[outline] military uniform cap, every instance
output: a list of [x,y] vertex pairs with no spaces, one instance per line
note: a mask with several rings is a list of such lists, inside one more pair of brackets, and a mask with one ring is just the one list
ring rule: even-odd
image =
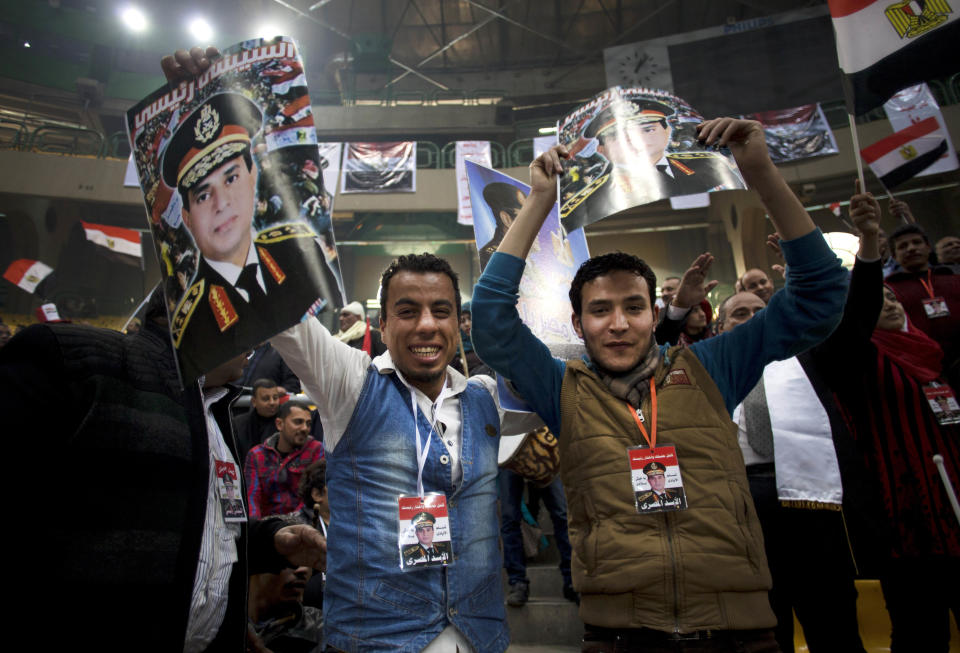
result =
[[642,468],[643,473],[648,476],[655,475],[661,475],[665,474],[666,468],[662,463],[656,461],[652,461]]
[[249,150],[252,138],[262,127],[262,113],[254,102],[239,93],[221,93],[211,97],[196,109],[177,127],[163,156],[162,169],[163,180],[168,187],[187,189],[192,187],[225,162]]
[[419,512],[411,519],[411,523],[416,527],[429,524],[431,526],[435,523],[436,519],[431,513],[427,512]]
[[673,108],[664,103],[652,100],[635,99],[633,100],[619,100],[604,109],[595,116],[588,125],[584,133],[584,138],[595,138],[615,126],[619,122],[639,122],[644,123],[662,121],[674,113]]

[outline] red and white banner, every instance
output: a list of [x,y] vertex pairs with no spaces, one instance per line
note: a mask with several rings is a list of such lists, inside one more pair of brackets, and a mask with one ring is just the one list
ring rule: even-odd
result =
[[917,175],[922,176],[955,170],[958,168],[957,156],[949,135],[946,125],[937,102],[926,84],[920,84],[903,89],[897,93],[884,104],[884,109],[892,126],[895,131],[906,129],[912,125],[932,116],[936,118],[940,126],[940,132],[947,144],[947,151],[940,159]]
[[49,274],[53,272],[52,268],[39,261],[27,259],[19,259],[10,264],[4,274],[4,278],[28,292],[34,293],[37,287]]
[[492,167],[491,150],[489,141],[457,141],[455,167],[458,201],[458,213],[457,220],[459,224],[473,225],[473,215],[471,205],[469,182],[465,164],[467,160],[477,163],[486,167]]
[[861,150],[861,156],[887,190],[893,188],[915,176],[938,160],[946,150],[947,146],[936,117],[930,117],[879,141],[868,147]]
[[849,111],[858,115],[880,105],[899,90],[909,85],[956,72],[956,56],[948,53],[955,51],[960,32],[960,12],[949,4],[957,0],[904,0],[892,3],[888,0],[828,0],[834,29]]
[[117,253],[142,259],[141,235],[139,231],[118,227],[82,222],[86,234],[87,240]]
[[810,104],[788,109],[747,114],[742,117],[760,122],[763,126],[768,150],[774,163],[780,163],[824,155],[837,154],[839,151],[831,129],[819,104]]

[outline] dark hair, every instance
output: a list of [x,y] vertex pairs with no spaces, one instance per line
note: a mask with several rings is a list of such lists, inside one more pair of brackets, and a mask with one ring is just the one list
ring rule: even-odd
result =
[[[189,212],[189,190],[178,185],[177,191],[180,195],[183,207]],[[248,171],[253,171],[253,161],[251,152],[249,148],[245,148],[238,156],[242,156],[247,166]],[[231,159],[228,159],[219,165],[218,168],[224,165],[236,157],[232,157]],[[195,185],[199,184],[199,180]]]
[[262,388],[266,389],[270,389],[278,387],[277,382],[272,379],[266,378],[260,378],[255,380],[252,386],[254,395],[257,390]]
[[306,504],[312,506],[313,501],[311,495],[311,491],[316,488],[321,494],[326,486],[325,474],[326,472],[326,459],[322,458],[309,465],[304,471],[299,483],[298,490],[298,494],[301,500]]
[[510,184],[501,182],[488,183],[484,188],[483,193],[484,200],[494,212],[494,217],[499,220],[498,215],[501,210],[510,209],[519,209],[522,205],[522,201],[518,199],[518,192],[522,192],[520,189]]
[[166,327],[168,323],[167,307],[164,292],[159,283],[154,289],[148,301],[144,311],[144,322],[149,322],[158,323]]
[[311,410],[309,405],[303,401],[292,399],[280,405],[276,417],[280,419],[284,419],[288,417],[293,408],[298,408],[304,410],[309,414]]
[[892,257],[895,251],[895,241],[900,237],[911,234],[919,234],[924,240],[928,246],[932,247],[931,241],[925,231],[919,225],[910,223],[898,226],[888,237],[888,249]]
[[580,315],[582,311],[582,289],[584,284],[612,272],[621,270],[631,272],[645,280],[647,284],[651,308],[655,305],[656,276],[650,267],[641,259],[635,256],[621,252],[614,252],[589,259],[580,266],[571,284],[569,295],[570,301],[575,314]]
[[[458,321],[462,311],[460,294],[457,274],[446,260],[426,252],[422,254],[413,254],[403,255],[394,260],[382,274],[380,289],[380,301],[381,307],[387,307],[389,284],[393,276],[400,272],[405,271],[422,274],[429,273],[439,273],[447,275],[452,283],[456,306]],[[381,311],[381,320],[386,321],[386,316],[389,311]]]

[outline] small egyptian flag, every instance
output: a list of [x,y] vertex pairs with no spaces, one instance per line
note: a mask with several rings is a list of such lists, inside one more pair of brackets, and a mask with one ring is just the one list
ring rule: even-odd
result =
[[829,209],[836,217],[841,218],[842,214],[841,204],[838,202],[834,202],[829,205]]
[[19,259],[10,264],[4,274],[4,278],[28,292],[34,293],[39,285],[54,269],[39,261],[27,259]]
[[907,181],[937,161],[947,150],[947,142],[942,131],[938,132],[940,127],[936,117],[931,116],[873,144],[861,150],[861,156],[887,190],[893,188]]
[[[86,234],[87,240],[112,252],[121,255],[120,260],[137,265],[142,258],[141,235],[139,231],[119,227],[81,222]],[[126,259],[122,257],[132,257],[136,260]]]

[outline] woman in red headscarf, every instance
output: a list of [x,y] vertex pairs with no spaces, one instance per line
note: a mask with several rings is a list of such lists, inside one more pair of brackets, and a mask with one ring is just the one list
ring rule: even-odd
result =
[[833,334],[812,352],[818,369],[834,394],[853,441],[847,444],[835,430],[835,442],[839,457],[848,445],[859,459],[862,477],[842,476],[846,506],[848,494],[870,487],[868,494],[877,499],[890,531],[884,537],[868,534],[871,546],[880,547],[882,589],[893,626],[891,651],[948,651],[950,610],[960,620],[960,515],[955,514],[935,457],[942,457],[944,471],[954,489],[960,479],[960,416],[942,408],[952,391],[942,376],[942,350],[934,340],[908,323],[902,306],[883,282],[877,235],[880,207],[870,194],[857,194],[851,200],[851,216],[861,231],[860,250],[853,270],[843,321]]

